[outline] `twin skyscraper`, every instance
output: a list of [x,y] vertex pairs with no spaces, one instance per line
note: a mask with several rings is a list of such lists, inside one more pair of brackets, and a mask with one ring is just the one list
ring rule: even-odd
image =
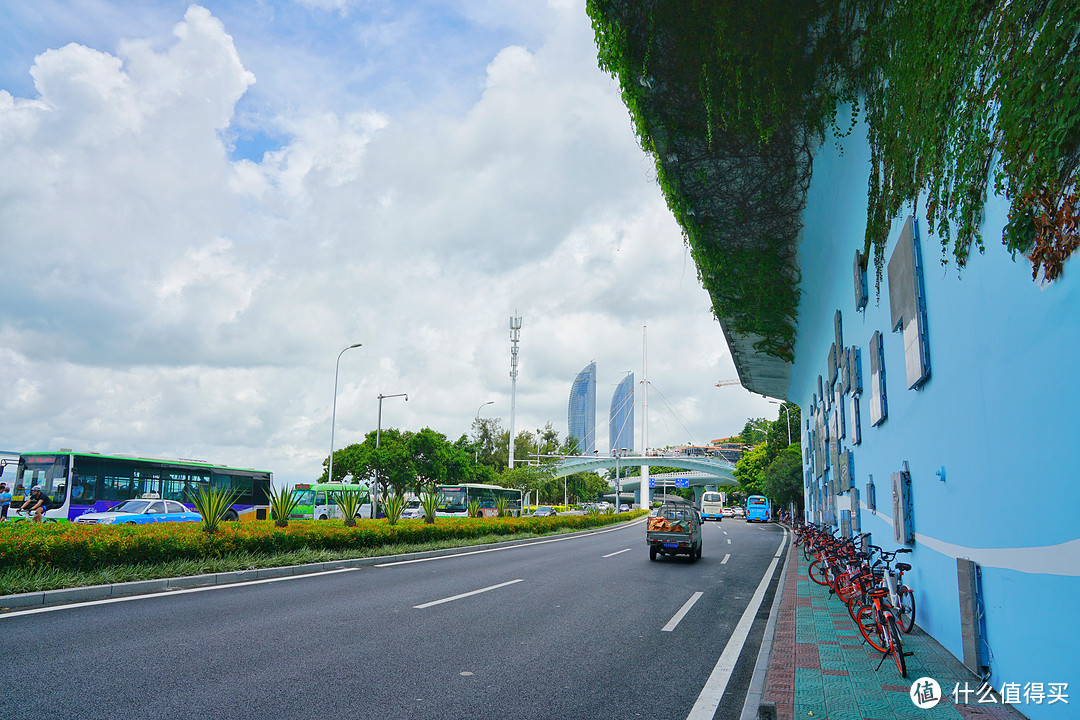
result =
[[576,377],[570,391],[568,409],[568,436],[578,439],[578,454],[592,454],[598,451],[606,454],[611,451],[625,449],[631,451],[634,447],[634,373],[629,371],[617,386],[612,397],[609,416],[609,447],[596,447],[596,362],[590,362]]

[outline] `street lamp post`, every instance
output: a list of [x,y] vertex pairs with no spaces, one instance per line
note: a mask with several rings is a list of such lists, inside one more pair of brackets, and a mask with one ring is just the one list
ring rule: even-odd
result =
[[361,347],[362,343],[356,343],[345,348],[338,354],[335,367],[334,393],[333,397],[330,450],[327,481],[333,482],[332,473],[334,445],[334,431],[336,420],[336,403],[338,380],[338,373],[341,356],[349,349]]
[[790,412],[788,407],[786,403],[778,403],[774,401],[769,401],[773,404],[779,404],[781,408],[785,411],[787,418],[787,427],[788,445],[791,446],[791,437],[790,416]]
[[[479,406],[475,417],[474,424],[478,424],[480,411],[486,406],[494,403],[494,401],[489,401],[484,403]],[[478,463],[478,448],[474,450],[474,464]]]
[[376,455],[377,459],[375,485],[374,491],[372,494],[372,519],[377,518],[377,507],[380,479],[381,459],[378,458],[378,450],[380,446],[381,436],[381,411],[383,398],[404,397],[406,402],[408,401],[408,396],[405,392],[399,394],[385,395],[381,394],[377,395],[378,401],[377,432],[376,441]]
[[616,486],[615,499],[616,513],[620,512],[621,504],[621,489],[620,466],[620,458],[627,453],[627,448],[613,448],[611,452],[615,456],[616,462]]

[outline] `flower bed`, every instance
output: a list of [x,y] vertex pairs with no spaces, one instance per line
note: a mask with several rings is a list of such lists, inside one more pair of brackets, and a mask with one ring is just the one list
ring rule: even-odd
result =
[[362,550],[402,544],[418,544],[443,540],[466,539],[492,535],[512,537],[521,534],[541,534],[561,530],[577,530],[603,526],[640,516],[642,512],[620,515],[592,515],[521,518],[440,519],[434,525],[419,521],[402,521],[392,526],[384,520],[361,520],[351,529],[339,521],[291,521],[287,528],[276,528],[271,520],[223,524],[217,534],[206,534],[195,524],[168,523],[136,526],[98,526],[69,523],[34,525],[27,523],[0,523],[0,566],[84,570],[120,565],[149,564],[217,557],[239,553],[266,555],[308,549],[331,550]]

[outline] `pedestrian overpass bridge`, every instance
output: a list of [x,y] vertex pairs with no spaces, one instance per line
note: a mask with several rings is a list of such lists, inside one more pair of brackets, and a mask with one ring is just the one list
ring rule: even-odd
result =
[[[697,457],[685,456],[635,456],[619,457],[594,455],[596,456],[567,456],[554,465],[554,477],[558,478],[581,472],[592,472],[614,468],[650,466],[668,468],[678,468],[686,472],[667,472],[649,477],[656,487],[675,487],[676,483],[671,481],[686,480],[678,486],[695,488],[695,493],[699,496],[705,486],[739,486],[738,481],[733,477],[734,465],[725,459],[706,456]],[[620,491],[634,492],[636,502],[641,502],[640,476],[631,476],[619,479]]]

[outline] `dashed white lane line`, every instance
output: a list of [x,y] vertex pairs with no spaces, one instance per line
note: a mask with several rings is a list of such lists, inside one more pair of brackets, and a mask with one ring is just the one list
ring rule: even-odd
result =
[[506,582],[476,590],[414,606],[414,609],[423,609],[445,603],[454,601],[518,583],[523,581],[523,579],[516,579],[511,581]]
[[612,557],[626,552],[630,552],[631,548],[627,548],[622,550],[607,554],[602,556],[602,558],[607,558]]
[[699,591],[694,593],[682,607],[669,621],[661,630],[664,632],[672,632],[679,623],[703,594],[704,593]]
[[731,556],[730,552],[723,557],[723,558],[720,564],[726,564]]

